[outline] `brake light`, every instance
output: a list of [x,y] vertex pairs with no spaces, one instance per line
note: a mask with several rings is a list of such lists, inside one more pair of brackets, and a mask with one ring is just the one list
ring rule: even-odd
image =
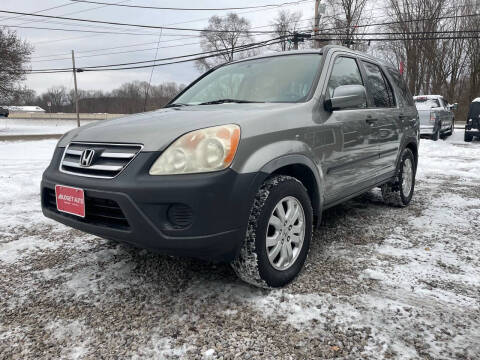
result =
[[430,122],[435,122],[436,120],[436,115],[435,113],[431,113],[430,118]]

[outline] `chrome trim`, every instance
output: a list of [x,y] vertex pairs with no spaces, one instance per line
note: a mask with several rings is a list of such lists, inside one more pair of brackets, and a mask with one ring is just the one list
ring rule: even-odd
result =
[[108,158],[127,159],[131,158],[135,156],[135,153],[120,153],[110,152],[104,152],[99,156],[101,157]]
[[124,166],[108,165],[97,165],[83,166],[74,162],[66,161],[65,160],[62,164],[63,166],[76,168],[83,169],[92,170],[113,171],[120,171],[123,167]]
[[76,155],[76,156],[80,156],[82,155],[82,151],[70,149],[66,151],[67,154]]
[[[93,178],[112,179],[120,175],[135,158],[143,150],[144,146],[143,144],[130,143],[130,144],[109,143],[91,142],[71,142],[66,147],[60,162],[59,167],[59,171],[66,174],[85,177]],[[62,169],[62,165],[70,145],[89,145],[112,146],[122,146],[127,147],[138,146],[139,148],[138,152],[130,159],[116,175],[112,176],[99,175],[83,174],[67,171]],[[74,149],[70,151],[75,151]]]

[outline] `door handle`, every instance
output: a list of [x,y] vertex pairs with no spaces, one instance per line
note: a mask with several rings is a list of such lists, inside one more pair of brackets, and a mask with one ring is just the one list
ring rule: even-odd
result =
[[366,121],[370,126],[372,126],[378,122],[378,119],[374,118],[367,118]]

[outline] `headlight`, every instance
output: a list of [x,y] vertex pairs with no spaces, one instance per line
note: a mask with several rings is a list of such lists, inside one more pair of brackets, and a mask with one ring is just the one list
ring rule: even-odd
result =
[[210,172],[224,169],[230,166],[234,158],[240,138],[240,126],[231,124],[226,125],[197,130],[193,131],[182,136],[167,148],[159,157],[150,169],[149,175],[167,175]]

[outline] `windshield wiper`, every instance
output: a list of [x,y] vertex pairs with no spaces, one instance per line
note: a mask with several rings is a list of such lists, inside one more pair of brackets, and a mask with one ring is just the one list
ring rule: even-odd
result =
[[178,103],[171,103],[173,104],[166,105],[164,108],[176,107],[191,106],[190,104]]
[[214,104],[231,103],[262,103],[258,101],[239,100],[237,99],[217,99],[219,100],[215,100],[202,103],[198,104],[199,105],[210,105]]

